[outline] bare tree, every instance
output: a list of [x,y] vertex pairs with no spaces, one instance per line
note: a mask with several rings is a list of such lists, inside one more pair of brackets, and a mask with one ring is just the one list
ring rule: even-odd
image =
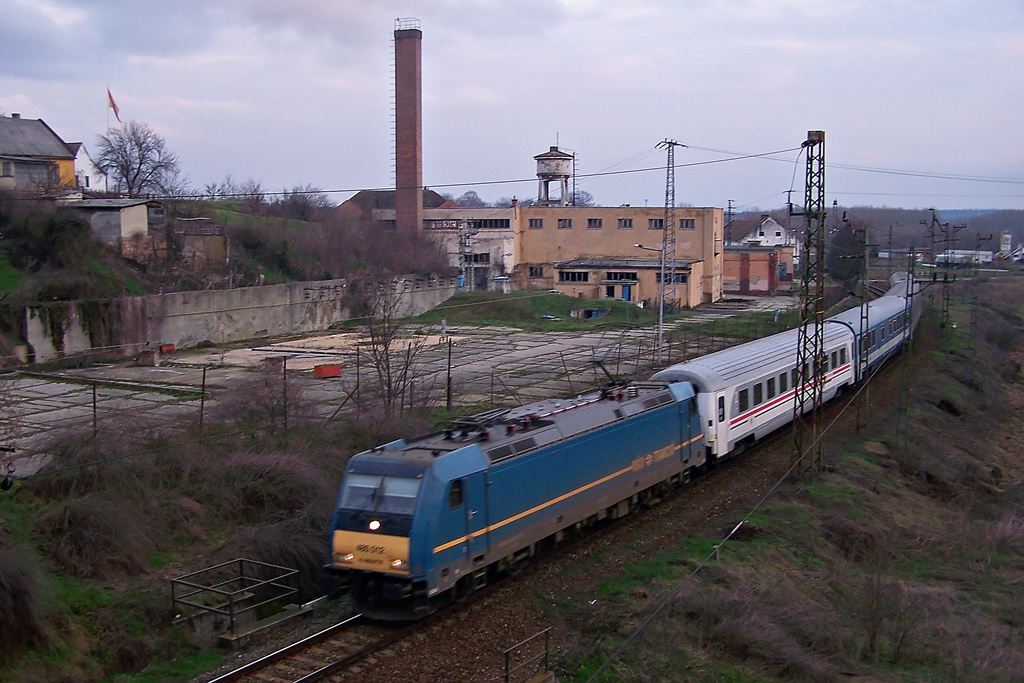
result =
[[407,325],[401,316],[404,303],[402,295],[402,281],[388,277],[369,280],[363,287],[358,301],[365,314],[365,325],[371,362],[379,387],[381,403],[387,415],[392,416],[401,411],[406,398],[410,394],[416,379],[413,367],[415,359],[423,348],[423,340],[415,338],[407,333]]
[[109,130],[107,135],[101,135],[97,137],[99,153],[94,163],[96,170],[105,174],[113,187],[131,197],[137,197],[147,194],[161,194],[174,187],[179,181],[179,166],[177,156],[168,150],[164,139],[146,124],[132,120],[125,123],[120,127]]

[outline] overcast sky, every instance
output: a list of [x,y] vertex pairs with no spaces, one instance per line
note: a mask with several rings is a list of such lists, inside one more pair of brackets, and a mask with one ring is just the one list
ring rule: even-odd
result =
[[[124,119],[143,121],[164,136],[194,188],[226,178],[259,181],[268,191],[310,184],[329,190],[339,203],[356,189],[393,186],[392,93],[393,30],[396,17],[417,17],[423,30],[424,180],[429,187],[456,195],[473,188],[485,199],[537,196],[534,156],[557,144],[576,153],[580,187],[602,204],[665,204],[665,153],[654,146],[666,137],[690,146],[675,153],[676,172],[677,202],[722,207],[732,198],[740,209],[782,207],[789,188],[802,203],[804,162],[796,150],[810,129],[826,130],[826,201],[852,205],[955,208],[1024,208],[1024,2],[1018,0],[422,0],[404,3],[387,0],[0,0],[0,112],[45,120],[65,141],[84,141],[90,150],[113,117],[105,104],[108,85]],[[706,162],[781,150],[774,158]],[[596,173],[647,168],[652,171],[585,177]]]

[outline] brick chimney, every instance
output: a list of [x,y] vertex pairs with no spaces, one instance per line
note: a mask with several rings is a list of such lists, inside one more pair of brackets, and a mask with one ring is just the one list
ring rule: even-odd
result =
[[395,196],[396,218],[396,229],[400,231],[420,231],[423,221],[422,120],[422,84],[421,51],[422,35],[418,19],[397,19],[394,33],[395,43],[395,127],[396,191]]

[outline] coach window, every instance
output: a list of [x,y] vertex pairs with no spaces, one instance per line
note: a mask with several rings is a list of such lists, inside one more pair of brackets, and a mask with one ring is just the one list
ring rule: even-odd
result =
[[831,367],[835,370],[838,366],[838,352],[833,351],[831,355]]
[[767,380],[767,397],[769,400],[775,397],[776,393],[775,388],[775,378],[773,377]]
[[791,369],[791,377],[792,381],[791,383],[794,389],[795,390],[799,388],[799,373],[797,368]]
[[763,401],[763,385],[759,383],[753,386],[753,396],[754,400],[753,402],[755,406],[760,405]]
[[742,413],[746,411],[749,407],[749,396],[748,389],[742,389],[739,393],[739,412]]
[[718,398],[718,418],[719,422],[725,421],[725,400],[723,395]]
[[461,479],[452,482],[449,492],[449,505],[451,509],[454,509],[461,506],[463,502],[463,483]]
[[839,361],[841,365],[845,365],[847,361],[846,352],[846,348],[844,347],[839,350]]
[[784,372],[779,375],[779,389],[780,393],[786,392],[788,388],[787,384],[788,374]]

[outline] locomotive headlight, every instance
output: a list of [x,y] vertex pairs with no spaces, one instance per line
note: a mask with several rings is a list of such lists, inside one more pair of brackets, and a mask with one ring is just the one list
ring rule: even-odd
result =
[[355,558],[354,554],[350,553],[346,553],[348,554],[343,554],[339,555],[339,560],[341,563],[348,564],[353,562]]
[[369,521],[368,527],[371,531],[375,531],[379,530],[381,526],[381,522],[377,519]]
[[398,570],[404,570],[408,568],[408,562],[404,560],[400,559],[392,559],[390,562],[390,568]]

